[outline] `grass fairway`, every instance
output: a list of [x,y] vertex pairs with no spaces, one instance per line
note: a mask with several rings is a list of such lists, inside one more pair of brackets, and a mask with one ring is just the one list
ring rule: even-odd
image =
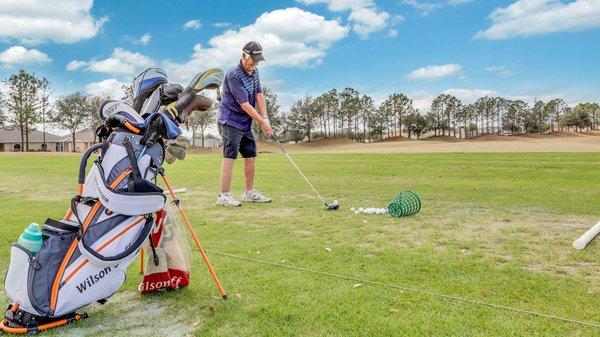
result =
[[[222,253],[355,277],[592,322],[600,323],[600,267],[598,242],[593,242],[584,252],[574,252],[570,242],[600,218],[600,156],[595,153],[529,153],[457,154],[298,154],[292,156],[328,200],[339,199],[343,207],[336,212],[322,210],[316,197],[281,154],[263,154],[258,160],[257,188],[275,199],[268,205],[245,205],[237,209],[218,208],[214,203],[218,186],[220,159],[219,155],[193,155],[166,168],[173,185],[191,190],[181,198],[232,300],[225,302],[218,299],[218,292],[195,250],[191,288],[144,297],[135,293],[140,279],[137,262],[129,269],[127,281],[116,296],[104,306],[94,304],[87,308],[90,319],[55,331],[47,335],[112,336],[116,335],[277,336],[599,336],[599,328],[507,311],[410,292],[304,272],[265,265],[216,254]],[[29,222],[62,217],[75,188],[79,157],[5,156],[0,157],[0,264],[3,276],[8,265],[9,246]],[[423,209],[417,216],[399,219],[378,215],[353,215],[349,207],[383,207],[403,188],[410,188],[422,197]],[[243,184],[241,162],[237,163],[233,192],[239,197]]]

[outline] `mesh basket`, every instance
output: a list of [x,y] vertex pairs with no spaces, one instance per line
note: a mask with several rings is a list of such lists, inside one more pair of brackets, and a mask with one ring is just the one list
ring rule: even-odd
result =
[[421,202],[419,197],[413,192],[409,190],[404,190],[399,193],[391,202],[388,207],[388,211],[391,216],[395,217],[399,217],[408,216],[416,214],[420,211],[421,207]]

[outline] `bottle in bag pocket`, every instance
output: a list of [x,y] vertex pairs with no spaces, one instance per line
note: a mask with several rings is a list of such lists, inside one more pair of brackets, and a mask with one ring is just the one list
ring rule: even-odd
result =
[[43,243],[42,234],[40,229],[40,225],[36,223],[31,223],[24,231],[19,237],[18,244],[25,248],[33,255],[37,254],[41,248]]

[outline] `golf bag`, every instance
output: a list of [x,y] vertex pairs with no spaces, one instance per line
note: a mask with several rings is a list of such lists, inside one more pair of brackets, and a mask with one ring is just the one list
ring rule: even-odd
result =
[[[5,281],[5,291],[11,301],[1,328],[4,332],[17,333],[33,333],[87,317],[74,311],[96,301],[103,302],[114,294],[124,282],[127,268],[152,230],[156,213],[163,208],[167,197],[153,181],[159,171],[164,157],[164,150],[161,142],[145,148],[142,141],[143,136],[127,128],[134,128],[131,123],[144,122],[136,112],[124,103],[103,107],[118,109],[111,114],[130,122],[122,123],[123,127],[116,127],[103,142],[92,147],[83,155],[79,170],[79,188],[64,219],[59,221],[48,219],[43,226],[42,235],[43,242],[41,250],[34,255],[23,247],[16,244],[11,247],[10,263]],[[96,149],[100,151],[87,175],[85,173],[88,159]]]

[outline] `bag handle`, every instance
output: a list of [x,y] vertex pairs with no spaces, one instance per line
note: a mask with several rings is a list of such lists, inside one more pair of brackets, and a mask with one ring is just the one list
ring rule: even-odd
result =
[[139,248],[150,234],[154,220],[152,216],[148,216],[145,223],[142,231],[131,245],[124,251],[117,255],[108,257],[97,252],[86,242],[86,235],[82,236],[78,244],[81,254],[93,264],[97,266],[113,266],[119,264],[124,260],[136,253]]
[[87,164],[87,162],[92,153],[103,146],[101,142],[90,147],[83,155],[80,163],[78,179],[78,183],[81,185],[85,183],[85,172]]

